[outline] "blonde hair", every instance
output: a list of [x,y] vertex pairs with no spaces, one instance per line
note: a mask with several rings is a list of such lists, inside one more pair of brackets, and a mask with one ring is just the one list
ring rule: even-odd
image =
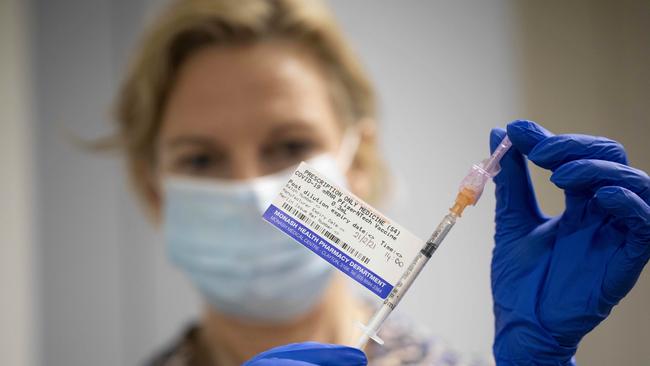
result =
[[[118,127],[117,143],[125,150],[130,176],[139,195],[150,206],[155,200],[153,169],[155,165],[155,145],[165,104],[180,65],[193,53],[203,47],[217,45],[233,46],[252,43],[267,39],[278,39],[296,42],[315,55],[324,68],[330,85],[333,103],[343,123],[353,124],[363,120],[376,120],[375,97],[370,83],[353,53],[348,47],[333,18],[322,3],[316,0],[175,0],[155,20],[146,32],[116,99],[115,110]],[[357,158],[370,168],[375,186],[367,199],[372,201],[380,192],[383,181],[380,177],[382,169],[376,146],[361,146]]]

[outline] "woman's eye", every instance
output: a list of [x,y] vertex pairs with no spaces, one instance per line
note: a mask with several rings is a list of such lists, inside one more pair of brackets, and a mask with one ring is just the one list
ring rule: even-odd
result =
[[288,142],[283,145],[285,149],[287,154],[291,156],[297,156],[302,155],[311,151],[312,147],[311,143],[304,141],[291,141],[293,142]]
[[308,156],[312,153],[316,146],[311,141],[301,140],[291,140],[282,142],[273,146],[268,152],[271,158],[284,159],[291,159],[295,160],[302,159]]
[[268,172],[277,171],[288,167],[298,163],[303,160],[306,160],[317,153],[319,146],[316,142],[306,139],[288,139],[283,141],[281,140],[266,146],[262,151],[264,160],[266,165],[266,169]]
[[216,159],[209,154],[205,153],[199,153],[186,156],[180,158],[178,164],[177,163],[179,169],[182,173],[191,174],[202,174],[208,172],[213,169],[216,163]]

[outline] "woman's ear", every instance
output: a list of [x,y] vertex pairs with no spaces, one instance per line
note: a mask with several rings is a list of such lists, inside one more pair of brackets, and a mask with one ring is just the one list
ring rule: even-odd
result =
[[374,169],[374,160],[376,160],[377,146],[377,134],[376,123],[375,119],[365,118],[358,122],[355,126],[359,134],[359,143],[350,165],[346,173],[351,192],[367,201],[372,196],[374,184],[373,179],[375,175],[373,171]]

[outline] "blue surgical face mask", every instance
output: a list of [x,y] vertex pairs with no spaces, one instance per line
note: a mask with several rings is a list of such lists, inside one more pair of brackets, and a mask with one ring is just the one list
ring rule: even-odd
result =
[[[264,221],[261,215],[289,178],[294,168],[274,174],[246,181],[211,180],[186,177],[169,177],[164,180],[165,203],[164,226],[167,251],[171,261],[186,273],[208,302],[217,310],[228,315],[247,319],[274,322],[286,321],[306,313],[318,303],[333,273],[333,268],[313,253]],[[309,161],[313,167],[337,184],[345,186],[345,179],[336,160],[328,155],[323,155]]]

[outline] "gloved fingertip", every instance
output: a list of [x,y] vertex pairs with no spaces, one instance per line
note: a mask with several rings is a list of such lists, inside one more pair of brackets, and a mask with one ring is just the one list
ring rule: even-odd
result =
[[597,190],[595,197],[598,199],[607,199],[612,197],[613,196],[619,195],[622,193],[623,187],[615,186],[604,186]]
[[368,362],[366,355],[361,349],[347,346],[337,345],[332,345],[331,351],[336,352],[332,356],[333,365],[343,364],[353,366],[366,366]]
[[625,200],[626,201],[629,197],[633,193],[625,188],[618,186],[605,186],[598,189],[594,195],[595,200],[600,207],[607,209],[614,209],[626,204]]
[[608,213],[618,218],[626,221],[626,225],[638,235],[644,237],[646,242],[650,242],[650,206],[635,193],[623,187],[617,186],[606,186],[600,188],[594,195],[594,200],[598,206]]
[[532,121],[524,120],[517,120],[507,124],[507,133],[514,146],[521,152],[524,154],[528,154],[539,142],[554,135],[552,133],[536,123]]
[[557,186],[561,188],[564,188],[566,182],[565,170],[561,170],[561,168],[552,173],[549,178],[549,180]]
[[278,365],[285,366],[319,366],[313,363],[297,360],[287,359],[279,359],[273,358],[275,359],[263,359],[252,361],[248,361],[241,366],[280,366]]
[[594,175],[598,173],[598,170],[593,168],[593,162],[588,160],[575,160],[562,165],[553,172],[550,177],[550,181],[560,188],[565,189],[583,189]]
[[596,212],[603,213],[607,213],[608,204],[606,202],[610,200],[615,191],[617,187],[613,187],[607,186],[608,187],[603,187],[597,190],[589,201],[588,203],[588,207],[591,211]]
[[496,148],[506,135],[506,131],[504,129],[500,128],[493,128],[490,133],[490,153],[493,153]]
[[299,343],[284,345],[266,351],[259,354],[247,362],[242,366],[252,366],[265,365],[263,360],[282,360],[282,365],[286,364],[297,365],[312,365],[333,366],[337,365],[366,366],[368,361],[364,352],[357,348],[335,344],[325,344],[314,342]]
[[553,170],[566,161],[561,160],[566,155],[566,151],[559,153],[559,151],[565,150],[570,146],[572,146],[572,141],[567,136],[569,135],[557,135],[550,138],[545,138],[537,143],[529,152],[527,156],[529,160],[533,161],[537,165],[543,168]]
[[358,366],[366,366],[368,363],[367,357],[365,353],[361,350],[357,348],[351,348],[352,352],[349,359],[352,361],[354,361],[353,365]]

